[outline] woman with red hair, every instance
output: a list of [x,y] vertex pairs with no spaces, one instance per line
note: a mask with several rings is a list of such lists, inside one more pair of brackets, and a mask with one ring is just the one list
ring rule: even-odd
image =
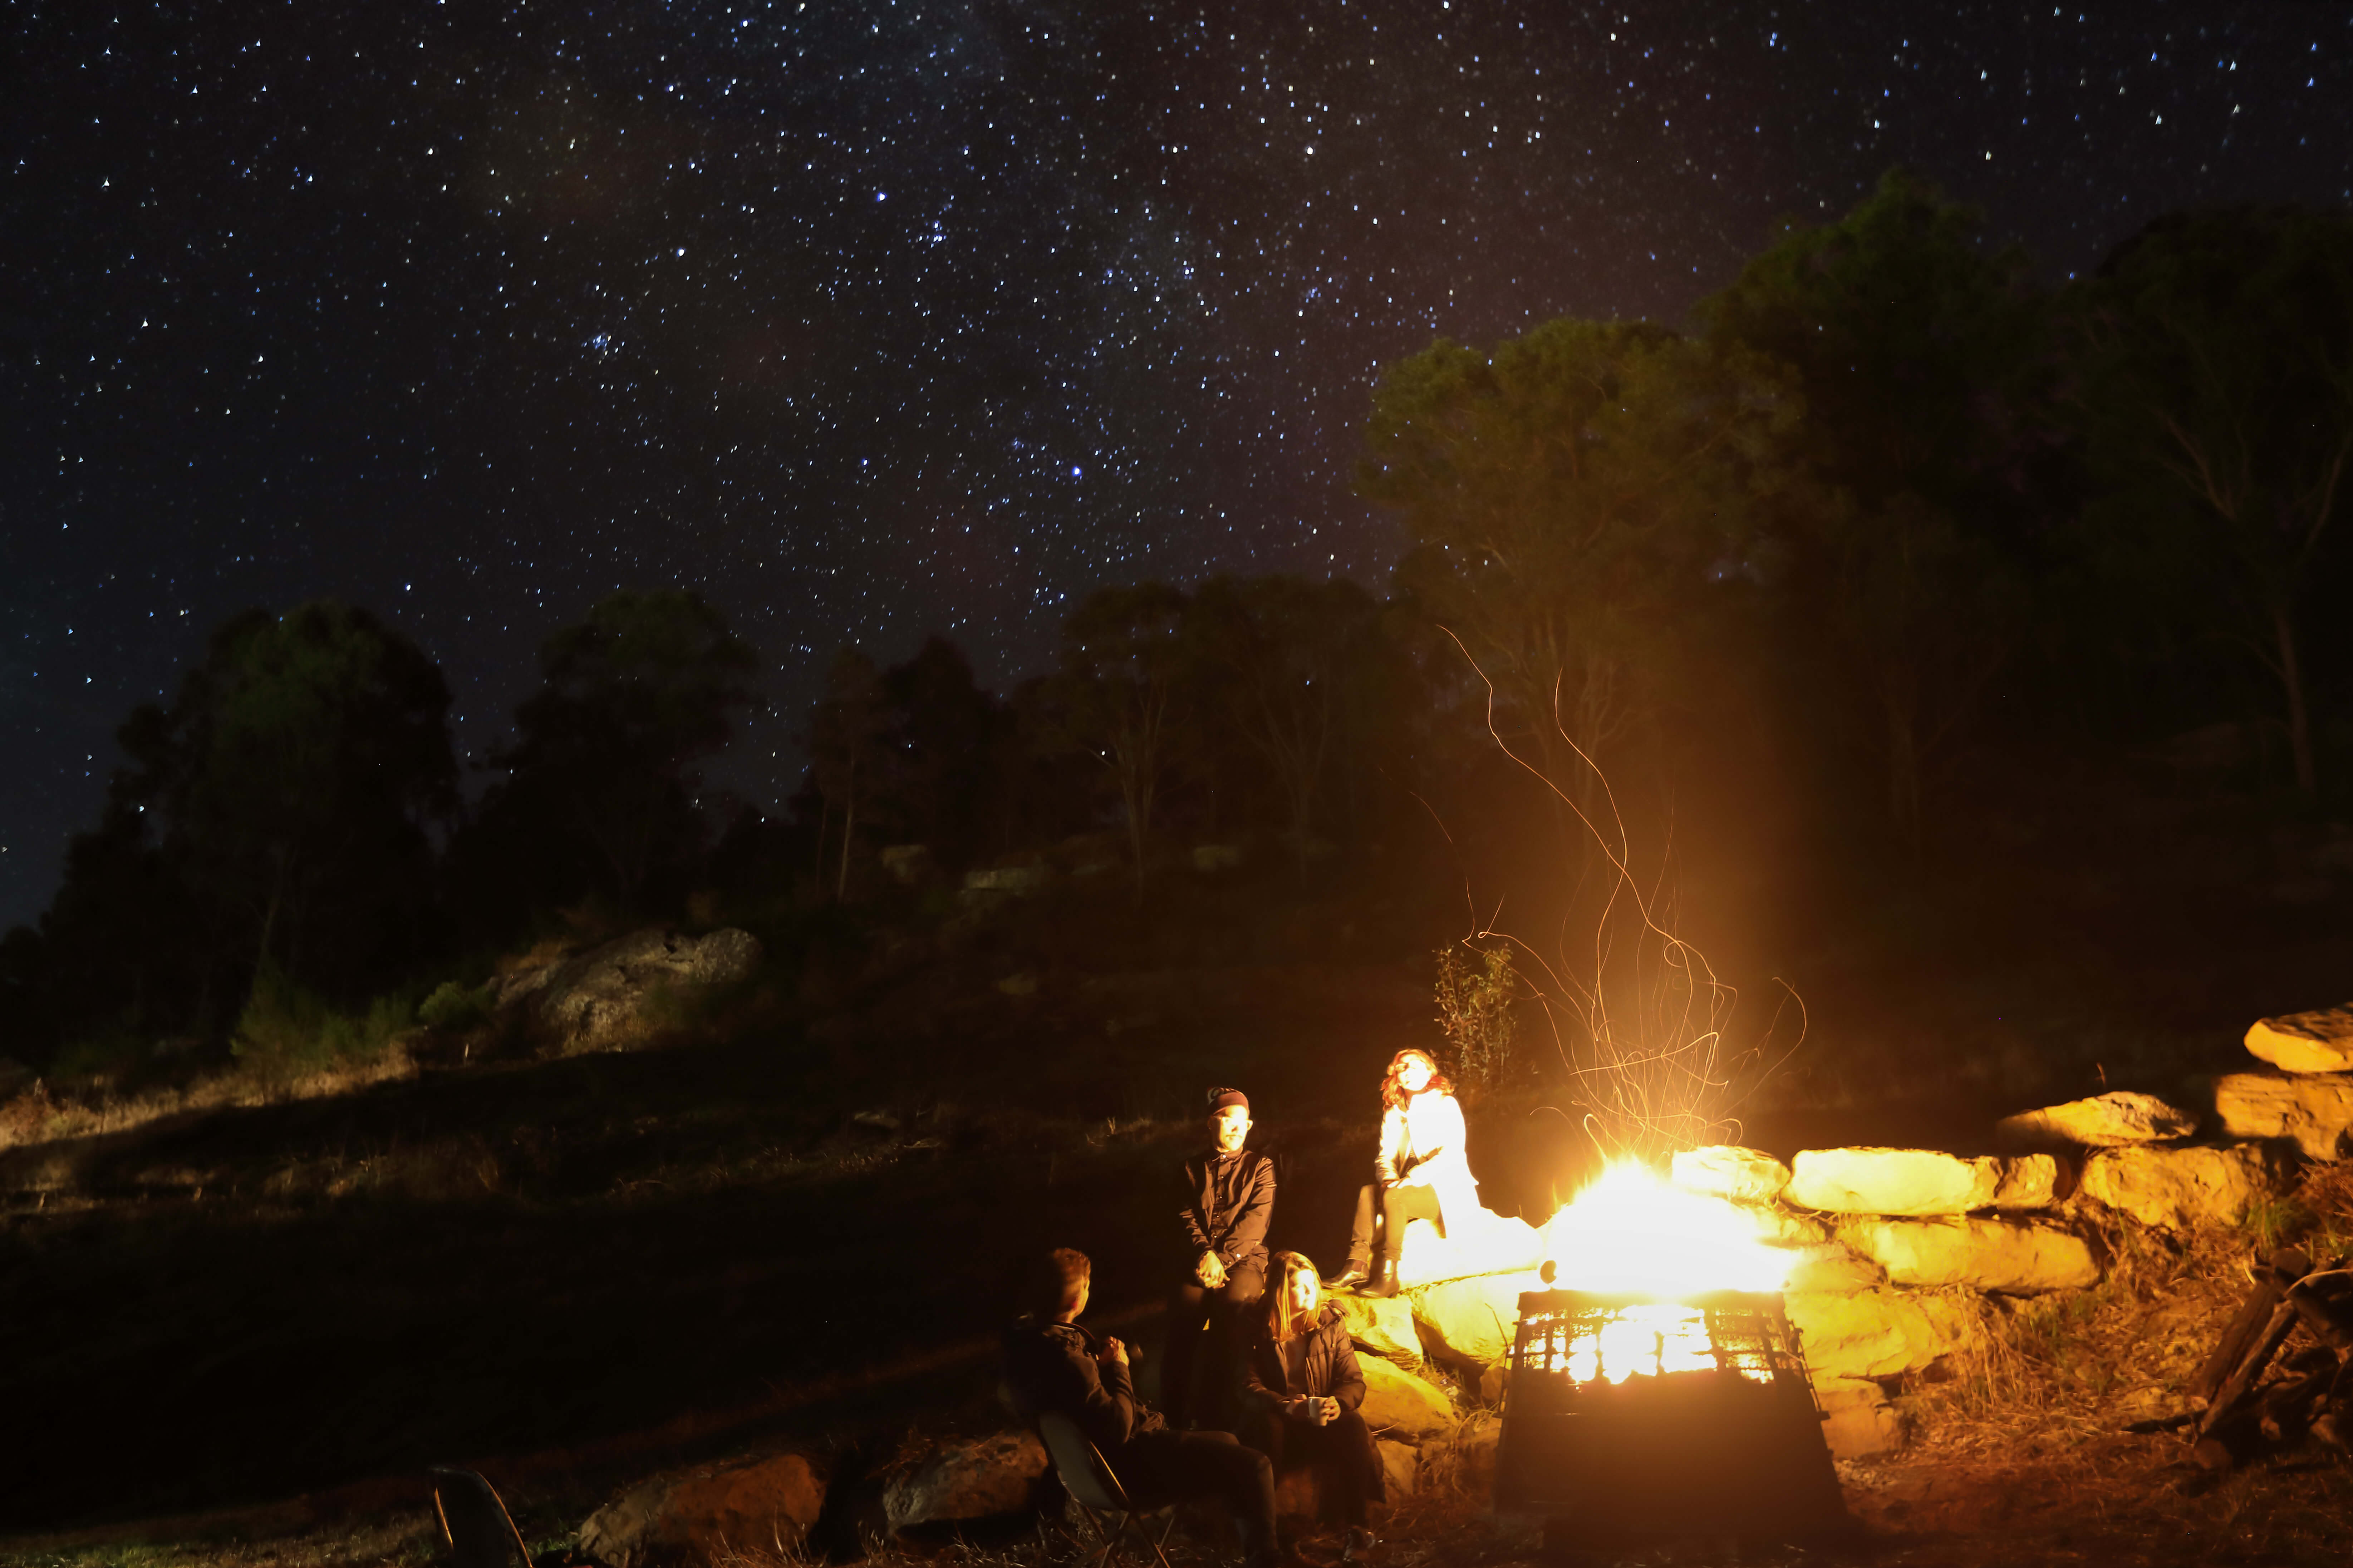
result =
[[[1426,1052],[1409,1048],[1395,1054],[1381,1087],[1384,1110],[1376,1183],[1360,1189],[1347,1265],[1336,1275],[1322,1282],[1327,1289],[1362,1284],[1361,1295],[1394,1296],[1399,1289],[1397,1268],[1406,1225],[1414,1218],[1430,1219],[1443,1235],[1449,1213],[1460,1217],[1477,1205],[1477,1184],[1464,1155],[1465,1123],[1451,1083]],[[1379,1267],[1373,1267],[1377,1203]]]

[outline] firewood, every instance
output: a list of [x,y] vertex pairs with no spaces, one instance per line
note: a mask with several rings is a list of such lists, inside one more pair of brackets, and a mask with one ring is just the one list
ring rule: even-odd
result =
[[2252,1346],[2265,1333],[2287,1288],[2311,1271],[2310,1260],[2297,1249],[2284,1247],[2274,1254],[2267,1264],[2254,1270],[2254,1283],[2249,1297],[2189,1386],[2190,1395],[2212,1402],[2246,1356]]
[[2263,1331],[2216,1394],[2195,1431],[2196,1437],[2202,1440],[2242,1408],[2257,1381],[2298,1321],[2296,1309],[2284,1300],[2274,1309]]
[[2284,1293],[2316,1339],[2340,1351],[2353,1351],[2353,1271],[2340,1268],[2305,1275]]

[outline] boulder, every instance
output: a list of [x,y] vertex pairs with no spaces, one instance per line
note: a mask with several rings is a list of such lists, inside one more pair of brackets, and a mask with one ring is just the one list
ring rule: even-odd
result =
[[1746,1203],[1767,1203],[1778,1196],[1791,1178],[1790,1169],[1770,1155],[1753,1149],[1729,1145],[1715,1145],[1675,1152],[1671,1163],[1671,1180],[1677,1188]]
[[1374,1298],[1336,1291],[1326,1298],[1341,1316],[1357,1350],[1393,1360],[1419,1362],[1423,1353],[1409,1301],[1403,1297]]
[[2276,1148],[2261,1142],[2221,1147],[2130,1147],[2100,1152],[2086,1163],[2081,1188],[2090,1197],[2147,1226],[2182,1232],[2204,1226],[2238,1224],[2256,1202],[2283,1189],[2286,1182],[2285,1159]]
[[1828,1224],[1812,1215],[1799,1214],[1778,1204],[1761,1205],[1736,1205],[1753,1224],[1757,1239],[1770,1246],[1799,1247],[1814,1245],[1828,1239],[1831,1232]]
[[1882,1289],[1859,1292],[1790,1291],[1784,1299],[1788,1316],[1798,1331],[1810,1372],[1816,1378],[1884,1378],[1920,1371],[1977,1338],[1977,1323],[1965,1309],[1948,1297]]
[[492,984],[496,1005],[526,1007],[533,1023],[569,1049],[597,1049],[624,1042],[641,1026],[644,1005],[657,991],[731,984],[749,978],[756,970],[762,952],[759,941],[744,931],[728,927],[698,938],[657,929],[637,931],[568,959],[508,976]]
[[1815,1381],[1814,1392],[1824,1415],[1822,1433],[1834,1458],[1852,1461],[1883,1457],[1902,1448],[1905,1436],[1903,1423],[1879,1384],[1866,1379],[1829,1378]]
[[649,1568],[665,1563],[704,1563],[740,1555],[796,1554],[824,1503],[828,1472],[822,1460],[798,1452],[742,1458],[646,1481],[592,1514],[580,1529],[580,1548],[610,1568]]
[[893,1534],[927,1525],[948,1524],[1021,1512],[1033,1507],[1050,1462],[1043,1446],[1033,1435],[1023,1430],[944,1443],[890,1481],[883,1493],[884,1515]]
[[935,879],[938,874],[938,866],[930,846],[920,843],[883,846],[878,852],[878,859],[895,883],[909,887],[921,886]]
[[1855,1291],[1873,1289],[1886,1282],[1886,1275],[1880,1266],[1839,1242],[1822,1242],[1796,1249],[1783,1288],[1788,1291]]
[[1482,1365],[1508,1359],[1518,1322],[1518,1302],[1521,1292],[1549,1289],[1537,1273],[1472,1276],[1415,1289],[1410,1295],[1413,1322],[1425,1357],[1452,1365]]
[[1992,1206],[1998,1210],[2013,1211],[2051,1207],[2064,1194],[2070,1172],[2056,1156],[2045,1153],[2023,1155],[2003,1162],[2003,1171],[1995,1191]]
[[2005,1117],[1996,1124],[1996,1138],[2006,1146],[2027,1149],[2059,1149],[2072,1147],[2113,1147],[2185,1139],[2195,1132],[2200,1118],[2193,1112],[2177,1108],[2153,1095],[2130,1091],[2116,1091]]
[[2308,1158],[2335,1161],[2343,1152],[2348,1129],[2353,1127],[2353,1074],[2293,1075],[2275,1073],[2227,1074],[2216,1080],[2214,1089],[2216,1114],[2224,1133],[2238,1139],[2286,1139],[2294,1141]]
[[1841,1227],[1842,1240],[1885,1268],[1893,1283],[1910,1286],[1966,1285],[1984,1291],[2023,1294],[2090,1286],[2101,1278],[2097,1263],[2084,1238],[2056,1227],[2000,1220],[1951,1217],[1929,1220],[1868,1220]]
[[1493,1215],[1482,1207],[1460,1215],[1450,1215],[1443,1237],[1426,1220],[1410,1221],[1401,1240],[1399,1279],[1409,1286],[1481,1275],[1533,1269],[1543,1260],[1543,1234],[1522,1219]]
[[1443,1432],[1455,1423],[1455,1410],[1446,1393],[1430,1382],[1379,1357],[1365,1357],[1358,1363],[1368,1385],[1361,1414],[1376,1433],[1415,1444]]
[[2244,1037],[2247,1049],[2257,1058],[2292,1073],[2333,1073],[2353,1069],[2353,1003],[2341,1006],[2261,1019],[2252,1026]]
[[1388,1439],[1377,1439],[1377,1447],[1385,1480],[1386,1500],[1393,1505],[1412,1495],[1417,1488],[1419,1477],[1420,1458],[1419,1451],[1409,1445]]
[[1862,1147],[1800,1152],[1795,1158],[1792,1178],[1783,1195],[1788,1202],[1803,1207],[1834,1213],[1908,1215],[1953,1215],[1992,1206],[2004,1174],[2004,1162],[1989,1157],[1966,1159],[1938,1151]]

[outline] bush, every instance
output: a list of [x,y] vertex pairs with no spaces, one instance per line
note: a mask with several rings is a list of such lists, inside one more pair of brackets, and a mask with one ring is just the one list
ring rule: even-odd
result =
[[232,1053],[241,1064],[266,1079],[289,1079],[357,1064],[376,1057],[398,1035],[417,1021],[413,994],[400,992],[374,1000],[364,1015],[345,1015],[291,980],[271,964],[259,970],[232,1038]]
[[469,987],[454,980],[442,983],[417,1009],[417,1021],[437,1032],[453,1035],[467,1033],[482,1026],[491,1017],[491,999],[489,986]]
[[126,1029],[118,1028],[104,1034],[76,1040],[62,1047],[51,1062],[50,1076],[61,1083],[121,1079],[132,1073],[148,1058],[151,1050],[146,1040]]

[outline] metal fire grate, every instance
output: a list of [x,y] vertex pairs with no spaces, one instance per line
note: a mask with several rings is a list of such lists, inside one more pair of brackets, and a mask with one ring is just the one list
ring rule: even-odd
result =
[[1777,1293],[1718,1292],[1681,1300],[1554,1290],[1523,1293],[1497,1457],[1496,1505],[1547,1515],[1547,1539],[1591,1543],[1694,1535],[1799,1537],[1836,1530],[1847,1521],[1799,1341]]

